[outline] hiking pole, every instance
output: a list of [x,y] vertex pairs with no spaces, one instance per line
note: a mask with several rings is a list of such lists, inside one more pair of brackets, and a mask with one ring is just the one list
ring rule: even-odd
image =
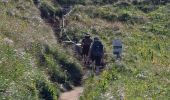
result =
[[90,72],[90,76],[93,77],[94,76],[93,72],[94,74],[94,62],[92,62],[90,66],[91,68]]

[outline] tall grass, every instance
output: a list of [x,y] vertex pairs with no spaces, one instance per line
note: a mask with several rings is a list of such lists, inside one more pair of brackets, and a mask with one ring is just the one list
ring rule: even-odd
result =
[[[81,99],[84,100],[97,100],[102,99],[100,100],[110,99],[107,97],[114,99],[118,99],[122,98],[131,100],[142,99],[162,99],[169,100],[169,95],[168,93],[170,88],[168,84],[169,76],[169,66],[170,68],[168,46],[170,43],[169,34],[169,30],[167,27],[169,22],[168,18],[169,14],[167,12],[169,5],[162,5],[157,8],[150,11],[146,13],[137,8],[136,5],[131,5],[125,8],[116,6],[117,5],[111,6],[89,6],[85,7],[81,6],[77,7],[70,18],[74,17],[76,12],[85,18],[77,20],[73,18],[68,25],[68,29],[73,25],[72,31],[78,35],[82,33],[81,31],[85,29],[93,35],[99,35],[104,43],[107,52],[112,52],[112,47],[111,40],[118,38],[122,39],[123,43],[123,52],[121,64],[112,64],[115,63],[112,59],[106,59],[109,63],[108,67],[111,67],[111,69],[103,72],[100,76],[90,78],[86,81],[85,86],[85,90]],[[118,17],[112,22],[107,18],[101,16],[110,16],[110,14],[114,14]],[[118,26],[119,30],[115,31],[113,29],[115,21],[121,23],[121,26]],[[112,76],[117,78],[115,80],[111,78]],[[76,27],[80,29],[76,31]],[[98,15],[94,17],[95,13]],[[121,17],[123,20],[118,19]],[[96,21],[93,23],[94,19]],[[112,23],[112,25],[109,24]]]
[[[40,99],[51,100],[57,100],[60,93],[62,89],[61,85],[67,85],[71,87],[74,85],[78,85],[81,84],[81,75],[82,77],[81,65],[68,53],[66,54],[65,50],[58,44],[53,31],[41,18],[39,10],[36,7],[31,0],[23,0],[11,1],[11,0],[5,5],[0,2],[1,11],[0,18],[1,16],[0,23],[0,82],[0,98],[5,99],[14,99],[19,100],[17,99],[36,100]],[[42,1],[48,5],[48,10],[56,10],[52,13],[56,12],[57,9],[49,8],[54,7],[58,8],[58,6],[54,6],[52,1]],[[12,42],[10,45],[10,41]]]

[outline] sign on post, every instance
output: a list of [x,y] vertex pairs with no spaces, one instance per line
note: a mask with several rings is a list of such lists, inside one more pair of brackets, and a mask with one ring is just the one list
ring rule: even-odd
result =
[[112,43],[113,45],[113,54],[116,55],[116,58],[120,58],[121,60],[122,50],[122,41],[119,39],[115,39],[115,41],[114,39]]

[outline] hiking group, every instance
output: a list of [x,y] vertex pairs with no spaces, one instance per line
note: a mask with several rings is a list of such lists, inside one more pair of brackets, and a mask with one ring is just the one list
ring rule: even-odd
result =
[[87,34],[86,32],[86,34],[82,40],[81,44],[82,50],[82,56],[84,63],[85,66],[88,66],[93,63],[96,65],[94,66],[93,67],[95,71],[96,69],[96,73],[99,73],[99,69],[102,65],[102,62],[104,54],[104,47],[102,43],[99,38],[100,37],[95,36],[97,37],[93,37],[95,38],[92,40],[90,34]]

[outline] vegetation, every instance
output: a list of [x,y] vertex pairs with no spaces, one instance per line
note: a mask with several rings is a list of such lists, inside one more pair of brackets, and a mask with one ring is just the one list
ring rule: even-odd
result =
[[[123,41],[124,47],[123,60],[119,63],[115,63],[113,58],[108,57],[106,62],[110,62],[107,66],[108,70],[104,71],[99,77],[92,77],[88,79],[85,83],[85,90],[81,99],[84,100],[97,100],[118,99],[122,98],[130,100],[143,99],[147,99],[151,98],[155,100],[164,99],[164,100],[169,99],[169,70],[169,52],[168,45],[170,44],[169,37],[170,30],[166,27],[169,25],[169,15],[168,11],[169,3],[164,4],[156,5],[157,7],[147,12],[144,11],[136,5],[129,3],[130,4],[122,3],[117,4],[97,6],[90,5],[88,6],[76,6],[72,14],[66,19],[70,22],[67,27],[68,33],[74,33],[78,38],[82,33],[82,32],[86,31],[95,35],[99,35],[105,45],[106,50],[108,53],[112,52],[112,46],[111,41],[114,39],[119,38]],[[120,5],[126,5],[128,6],[117,6]]]
[[169,18],[170,14],[169,10],[170,4],[168,0],[154,0],[138,2],[135,0],[133,2],[114,0],[42,0],[38,5],[34,5],[35,0],[10,0],[6,3],[4,2],[0,2],[0,63],[0,97],[3,99],[12,99],[16,100],[20,99],[33,100],[43,99],[48,100],[57,100],[61,92],[69,90],[74,87],[82,84],[82,80],[83,72],[80,60],[77,59],[70,51],[70,47],[57,42],[61,38],[57,37],[60,31],[56,31],[59,26],[59,20],[62,16],[61,7],[65,5],[71,5],[73,9],[72,13],[66,19],[66,25],[65,30],[68,36],[73,40],[78,42],[83,36],[84,31],[92,34],[92,36],[98,35],[104,44],[107,53],[112,53],[112,40],[118,38],[123,41],[123,53],[121,62],[115,62],[113,55],[106,55],[105,60],[107,63],[107,68],[98,76],[92,76],[85,80],[84,81],[84,86],[85,90],[80,99],[85,100],[105,100],[114,99],[141,100],[145,99],[164,100],[169,100],[170,85],[170,54],[169,50],[170,40],[170,22]]
[[[111,59],[107,61],[111,63],[107,66],[108,70],[104,71],[99,77],[100,78],[95,77],[89,78],[86,82],[84,94],[81,98],[83,100],[97,100],[118,99],[123,98],[129,100],[133,100],[140,99],[138,100],[153,98],[151,99],[157,100],[161,99],[165,100],[169,99],[169,72],[170,65],[169,60],[169,49],[168,45],[170,44],[169,37],[170,30],[166,27],[169,23],[168,17],[169,15],[168,11],[169,4],[163,5],[157,5],[158,8],[146,13],[137,8],[139,6],[133,5],[121,8],[116,6],[117,5],[111,6],[101,6],[97,7],[91,11],[92,7],[88,7],[84,8],[80,7],[80,9],[82,8],[81,12],[77,13],[83,13],[82,16],[87,16],[86,19],[82,17],[82,21],[74,22],[71,22],[78,26],[77,23],[90,31],[91,33],[99,35],[105,44],[107,52],[112,52],[111,41],[116,38],[121,38],[124,44],[124,49],[123,58],[121,62],[115,64]],[[100,16],[109,16],[113,14],[118,17],[110,17],[115,19],[110,21],[109,17],[97,17]],[[95,13],[98,13],[98,16],[95,16]],[[94,28],[90,29],[92,24]],[[89,9],[92,13],[88,12],[88,8]],[[102,22],[101,19],[107,20]],[[91,23],[90,25],[85,22]],[[99,9],[101,10],[94,10]]]
[[[0,16],[0,59],[0,97],[3,99],[11,99],[16,100],[20,99],[33,100],[43,99],[48,100],[57,100],[59,96],[61,91],[65,91],[77,85],[80,85],[81,83],[82,70],[80,65],[76,58],[73,58],[73,55],[62,47],[62,46],[58,44],[54,33],[51,27],[47,26],[41,18],[39,10],[34,4],[32,0],[21,0],[13,1],[11,0],[6,3],[0,2],[1,13]],[[50,2],[43,1],[42,6],[47,9],[48,18],[54,17],[54,13],[58,9],[53,7]]]

